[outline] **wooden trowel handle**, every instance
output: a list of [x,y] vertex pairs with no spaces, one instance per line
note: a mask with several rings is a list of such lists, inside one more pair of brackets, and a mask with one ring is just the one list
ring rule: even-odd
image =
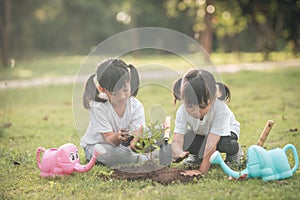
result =
[[262,133],[261,134],[259,139],[257,143],[258,146],[263,146],[265,141],[269,134],[275,122],[271,120],[268,120],[264,128]]

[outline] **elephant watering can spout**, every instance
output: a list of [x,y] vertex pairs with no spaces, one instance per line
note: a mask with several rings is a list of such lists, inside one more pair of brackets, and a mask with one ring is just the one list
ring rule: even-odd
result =
[[78,172],[86,172],[90,170],[91,170],[94,165],[96,161],[96,159],[97,157],[102,155],[106,153],[106,149],[100,144],[96,144],[94,147],[94,153],[91,160],[90,160],[88,164],[84,165],[79,164],[81,163],[76,163],[76,165],[74,167],[75,171]]
[[232,177],[237,179],[240,178],[242,173],[241,172],[237,172],[229,168],[228,166],[223,160],[219,151],[215,151],[210,158],[210,160],[209,160],[211,164],[216,164],[220,165],[223,170],[227,174]]

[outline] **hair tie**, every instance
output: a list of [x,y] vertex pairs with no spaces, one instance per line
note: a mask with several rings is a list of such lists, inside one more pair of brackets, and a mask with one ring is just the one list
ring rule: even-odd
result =
[[130,76],[131,74],[131,69],[129,65],[128,67],[128,72]]
[[219,84],[217,82],[216,84],[216,95],[219,99],[222,95],[222,94],[220,90]]

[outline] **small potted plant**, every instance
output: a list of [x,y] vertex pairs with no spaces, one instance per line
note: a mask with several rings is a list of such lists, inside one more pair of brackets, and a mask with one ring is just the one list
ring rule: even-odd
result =
[[149,124],[146,128],[142,128],[142,132],[139,136],[135,136],[138,140],[135,142],[136,152],[144,154],[149,152],[149,159],[153,161],[153,156],[152,152],[155,150],[159,150],[159,158],[160,164],[165,165],[170,164],[171,162],[171,148],[169,143],[170,133],[170,122],[171,118],[167,117],[164,124],[159,124],[158,122]]

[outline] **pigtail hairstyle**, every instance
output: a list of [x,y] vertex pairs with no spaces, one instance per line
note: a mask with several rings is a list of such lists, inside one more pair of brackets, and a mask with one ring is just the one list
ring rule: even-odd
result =
[[90,105],[89,106],[90,101],[105,102],[107,101],[107,98],[103,97],[100,92],[105,91],[112,93],[119,90],[123,88],[125,84],[129,82],[132,89],[131,96],[136,96],[138,91],[139,85],[139,78],[138,73],[136,69],[133,65],[128,65],[120,59],[107,59],[99,64],[95,73],[95,74],[91,75],[87,81],[85,85],[83,96],[83,104],[84,108],[89,109]]
[[181,98],[188,104],[198,105],[203,104],[208,104],[209,100],[213,100],[216,97],[221,100],[226,101],[230,101],[231,95],[229,88],[224,84],[219,82],[216,82],[214,76],[209,72],[205,70],[199,69],[195,69],[186,73],[183,78],[181,89]]
[[225,83],[217,82],[216,85],[217,83],[218,92],[221,94],[218,96],[218,100],[219,98],[220,100],[230,102],[231,98],[231,94],[230,90],[227,85],[223,84]]
[[174,105],[175,105],[177,101],[181,101],[180,92],[182,80],[182,78],[178,79],[174,84],[173,86],[173,90],[174,102],[173,100]]
[[131,81],[130,79],[131,89],[131,95],[134,97],[136,97],[139,89],[139,85],[140,83],[138,71],[136,69],[133,65],[129,64],[128,67],[130,71]]
[[215,80],[212,74],[207,71],[199,69],[195,69],[188,72],[184,75],[182,84],[181,89],[181,97],[185,102],[186,103],[192,105],[208,104],[210,100],[211,100],[216,96],[216,92],[217,88]]
[[94,81],[95,73],[88,78],[88,79],[85,84],[83,96],[83,104],[84,108],[89,109],[90,107],[90,106],[89,102],[93,100],[94,101],[101,101],[101,99],[97,96],[99,96],[99,92],[94,83]]

